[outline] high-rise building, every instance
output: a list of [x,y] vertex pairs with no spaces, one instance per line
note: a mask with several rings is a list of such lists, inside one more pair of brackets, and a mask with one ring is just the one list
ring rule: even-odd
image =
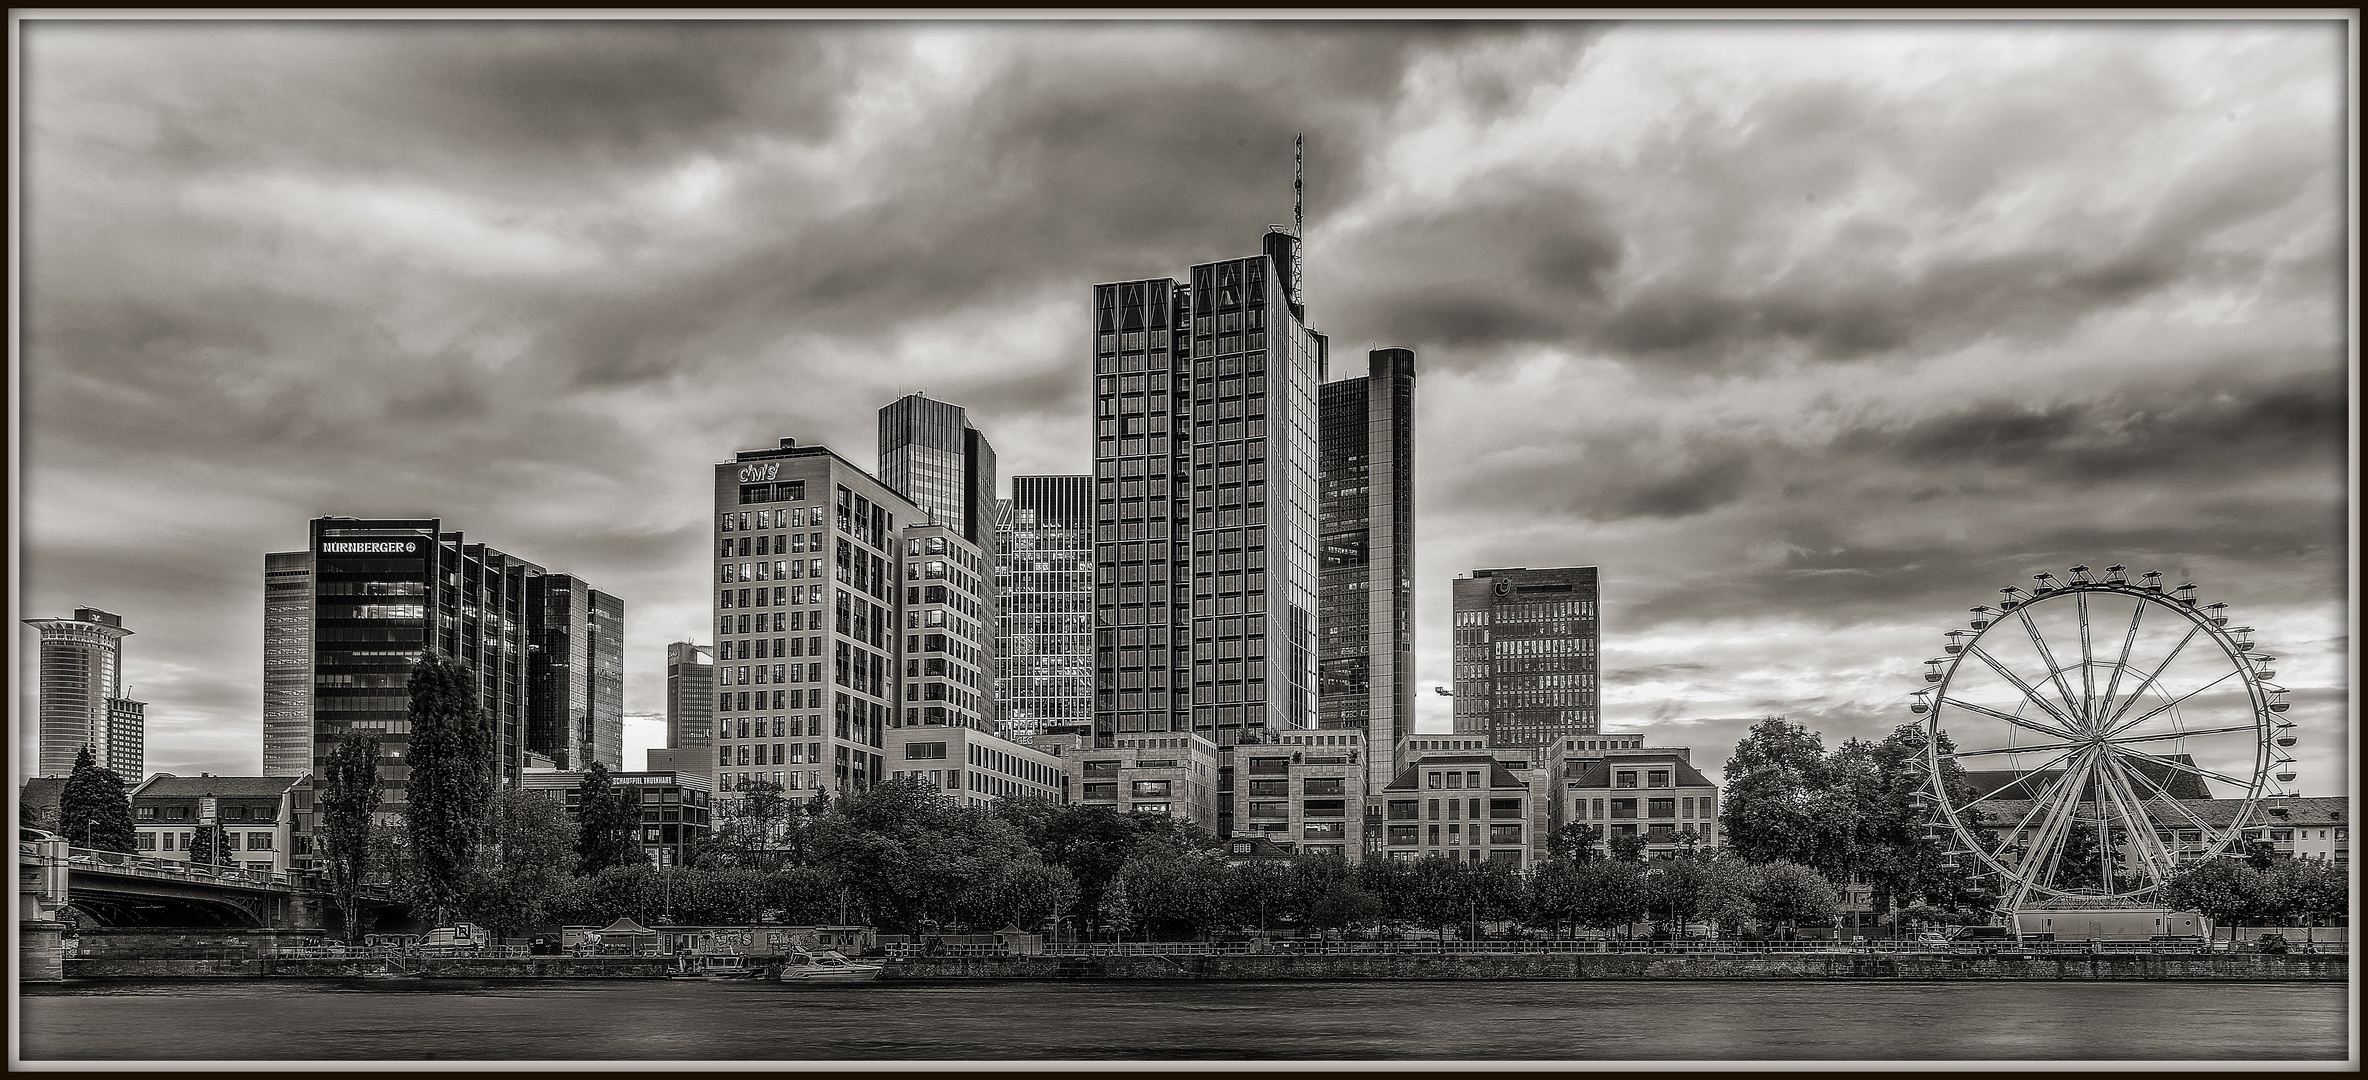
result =
[[123,697],[122,640],[132,634],[118,615],[93,608],[78,608],[70,619],[27,619],[25,623],[39,630],[39,669],[38,738],[40,775],[64,776],[70,773],[81,748],[91,747],[96,763],[132,784],[143,777],[144,704]]
[[265,634],[263,715],[264,735],[263,773],[267,776],[296,776],[309,774],[314,766],[311,734],[313,678],[313,589],[311,551],[268,553],[265,558]]
[[[311,521],[309,551],[267,555],[267,586],[280,585],[283,610],[294,610],[293,581],[309,556],[310,621],[266,618],[266,678],[278,673],[285,683],[294,665],[272,667],[292,649],[308,649],[312,685],[306,724],[266,727],[265,760],[283,762],[305,752],[319,773],[336,742],[351,730],[374,731],[381,741],[382,814],[399,812],[405,801],[409,731],[409,677],[428,649],[468,664],[478,680],[479,703],[492,722],[496,778],[514,784],[533,748],[536,687],[533,647],[552,638],[543,607],[529,600],[540,595],[545,568],[441,529],[441,519],[372,519],[324,517]],[[584,635],[593,675],[587,684],[587,702],[598,691],[599,654],[618,655],[593,641],[622,635],[622,606],[587,604]]]
[[1594,567],[1481,569],[1453,582],[1454,732],[1483,734],[1496,746],[1530,746],[1599,732],[1598,641],[1598,569]]
[[547,574],[529,579],[527,603],[535,625],[529,660],[532,684],[528,722],[528,750],[551,758],[558,769],[583,770],[598,762],[613,771],[623,769],[622,654],[623,605],[621,599],[593,588],[573,575]]
[[794,791],[862,789],[885,777],[886,731],[897,725],[988,727],[989,560],[950,523],[934,523],[904,495],[828,449],[784,439],[777,448],[747,451],[715,466],[716,622],[714,743],[719,800],[759,779]]
[[1413,351],[1393,348],[1370,351],[1367,375],[1322,384],[1320,426],[1319,727],[1365,732],[1365,790],[1379,792],[1395,778],[1390,749],[1413,727],[1414,707]]
[[1094,712],[1094,618],[1093,477],[1089,475],[1013,476],[1012,498],[1001,503],[995,535],[995,585],[997,626],[995,699],[1001,736],[1016,741],[1031,739],[1049,724],[1091,723]]
[[996,502],[996,463],[991,443],[967,421],[965,409],[915,393],[882,407],[878,413],[878,479],[904,496],[930,520],[957,528],[966,542],[983,548],[990,542]]
[[674,749],[710,746],[715,703],[714,690],[715,672],[712,649],[692,642],[678,642],[667,645],[666,676],[667,681],[666,702],[667,748]]
[[1093,310],[1096,491],[1096,742],[1102,747],[1143,732],[1194,731],[1222,745],[1261,741],[1267,732],[1316,726],[1317,385],[1324,380],[1326,338],[1305,326],[1288,276],[1296,261],[1297,237],[1276,226],[1258,255],[1195,265],[1188,286],[1166,277],[1096,285]]

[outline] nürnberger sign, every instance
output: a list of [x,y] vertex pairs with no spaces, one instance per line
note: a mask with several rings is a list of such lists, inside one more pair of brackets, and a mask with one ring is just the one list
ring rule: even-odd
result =
[[417,551],[417,541],[375,541],[371,542],[324,542],[321,549],[324,554],[352,553],[357,554],[409,554]]
[[778,463],[748,464],[739,471],[738,478],[741,483],[768,482],[778,478]]

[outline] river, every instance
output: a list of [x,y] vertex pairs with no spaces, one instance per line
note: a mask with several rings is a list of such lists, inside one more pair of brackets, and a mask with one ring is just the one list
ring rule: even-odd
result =
[[883,983],[813,987],[677,981],[432,982],[264,980],[28,986],[20,997],[23,1060],[986,1060],[1001,1059],[1340,1060],[1472,1059],[1675,1060],[2342,1060],[2346,1054],[2346,987],[2331,983],[2049,982],[1948,983],[1731,981],[1210,983],[1123,982]]

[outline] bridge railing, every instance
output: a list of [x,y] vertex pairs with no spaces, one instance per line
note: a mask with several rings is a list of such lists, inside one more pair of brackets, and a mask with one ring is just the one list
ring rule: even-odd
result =
[[[68,848],[68,866],[124,873],[163,880],[210,881],[250,887],[298,890],[323,888],[326,884],[321,875],[283,871],[262,871],[228,865],[201,865],[185,861],[81,847]],[[393,890],[384,884],[364,884],[359,891],[362,896],[376,900],[392,899]],[[40,857],[38,844],[19,842],[20,861],[37,861]]]
[[[1979,943],[1944,943],[1884,939],[1859,942],[1727,940],[1708,939],[1663,941],[1604,939],[1505,941],[1317,941],[1280,938],[1258,949],[1249,942],[1044,943],[1040,955],[1076,957],[1143,955],[1175,956],[1242,955],[1258,952],[1273,955],[1396,955],[1485,956],[1553,954],[1675,955],[2190,955],[2210,951],[2210,946],[2191,941],[2042,941]],[[948,943],[932,946],[915,943],[891,943],[885,947],[891,958],[948,957],[997,957],[1015,955],[1003,945],[994,943]],[[2300,942],[2291,951],[2307,951]],[[2320,951],[2342,951],[2340,945]]]

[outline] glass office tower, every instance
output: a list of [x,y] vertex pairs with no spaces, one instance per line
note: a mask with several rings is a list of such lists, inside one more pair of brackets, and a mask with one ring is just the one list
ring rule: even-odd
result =
[[530,662],[533,691],[530,701],[528,750],[548,756],[560,770],[582,770],[597,762],[613,770],[622,770],[622,601],[570,575],[548,574],[528,580],[528,602],[535,624]]
[[1479,569],[1453,583],[1454,732],[1486,735],[1495,747],[1541,745],[1564,737],[1599,733],[1598,624],[1599,576],[1597,567]]
[[1093,476],[1087,475],[1014,476],[1011,499],[1002,503],[995,536],[997,617],[996,676],[999,732],[1005,739],[1022,740],[1038,735],[1049,724],[1091,723],[1094,709],[1094,623]]
[[1101,747],[1132,733],[1191,730],[1225,745],[1261,741],[1268,731],[1313,727],[1316,719],[1317,386],[1324,378],[1326,340],[1304,325],[1286,276],[1295,259],[1296,238],[1277,227],[1259,255],[1196,265],[1188,286],[1165,277],[1097,285],[1093,305],[1096,492],[1096,741]]
[[666,676],[667,680],[666,701],[667,748],[706,747],[711,744],[715,700],[713,696],[715,671],[712,648],[691,642],[678,642],[667,645]]
[[933,521],[958,528],[966,542],[983,548],[990,543],[996,503],[996,465],[992,445],[968,421],[963,408],[913,393],[879,409],[878,480],[901,492]]
[[263,773],[271,777],[309,774],[313,769],[312,728],[313,652],[312,648],[313,592],[311,551],[268,553],[265,557],[265,617]]
[[[372,519],[325,517],[312,520],[309,551],[267,555],[267,588],[280,587],[283,614],[296,609],[289,592],[309,562],[310,622],[266,615],[266,684],[276,673],[284,686],[294,665],[273,666],[295,649],[309,649],[312,680],[309,721],[302,730],[316,773],[344,733],[371,730],[381,739],[382,815],[401,811],[408,779],[409,676],[429,648],[468,664],[478,680],[479,703],[493,723],[495,776],[503,783],[515,783],[535,735],[537,683],[532,651],[539,642],[583,634],[590,671],[587,702],[607,693],[602,680],[621,677],[621,663],[601,640],[622,640],[622,608],[612,600],[567,609],[573,625],[547,627],[548,606],[530,602],[530,591],[543,596],[545,568],[442,529],[440,519]],[[266,760],[289,760],[294,724],[266,729]],[[621,696],[617,693],[616,742],[621,755]],[[600,741],[597,716],[591,734],[596,754]]]
[[1415,356],[1410,349],[1372,350],[1367,375],[1325,383],[1321,389],[1320,452],[1321,552],[1319,630],[1319,727],[1356,729],[1365,733],[1367,790],[1380,791],[1394,779],[1394,750],[1402,735],[1413,730],[1415,682],[1414,663],[1413,397]]

